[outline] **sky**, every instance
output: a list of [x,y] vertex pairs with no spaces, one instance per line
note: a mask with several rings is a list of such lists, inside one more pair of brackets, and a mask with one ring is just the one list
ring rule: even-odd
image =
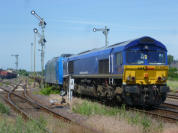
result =
[[[173,55],[178,60],[178,0],[103,0],[0,0],[0,46],[1,50],[0,55],[0,68],[6,69],[7,68],[15,68],[15,57],[12,57],[11,54],[19,54],[19,68],[22,69],[31,70],[31,43],[34,42],[34,37],[33,28],[38,28],[39,32],[41,32],[40,28],[38,25],[39,21],[31,14],[31,10],[35,10],[37,14],[43,18],[47,23],[45,30],[45,37],[47,41],[45,48],[45,63],[52,58],[60,55],[64,53],[70,53],[75,54],[90,49],[102,47],[104,46],[104,35],[100,32],[92,32],[93,27],[100,28],[104,28],[105,25],[110,29],[108,37],[109,45],[120,42],[145,36],[150,36],[166,45],[169,54]],[[36,56],[37,54],[36,63],[36,69],[40,70],[41,66],[40,61],[40,52],[37,50],[41,48],[38,43],[37,45]]]

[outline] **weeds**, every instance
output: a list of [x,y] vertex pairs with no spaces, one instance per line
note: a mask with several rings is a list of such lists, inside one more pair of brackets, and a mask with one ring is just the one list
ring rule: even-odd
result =
[[9,108],[3,104],[1,102],[0,104],[0,113],[7,114],[11,113],[10,112]]
[[160,122],[157,124],[153,124],[153,123],[152,119],[148,116],[139,112],[131,111],[127,111],[125,105],[123,105],[119,108],[112,108],[104,106],[94,102],[84,101],[83,103],[79,104],[75,104],[72,109],[74,111],[72,112],[78,113],[82,115],[88,115],[86,116],[95,115],[100,115],[115,116],[119,116],[119,119],[127,120],[128,124],[139,126],[142,130],[145,133],[157,131],[161,131],[163,128],[163,124],[164,123]]
[[135,112],[135,113],[127,118],[128,119],[128,123],[134,125],[138,125],[140,121],[140,117],[141,119],[140,114],[139,112]]
[[87,115],[88,116],[97,114],[100,115],[107,115],[112,116],[117,115],[117,114],[119,110],[116,108],[106,108],[105,106],[99,105],[100,104],[85,101],[81,104],[78,104],[76,105],[72,108],[73,112],[78,113],[83,115]]
[[170,87],[171,91],[175,92],[178,91],[178,82],[176,81],[174,81],[168,80],[167,83],[168,86]]
[[46,87],[40,90],[40,93],[44,95],[57,94],[61,93],[60,92],[60,90],[55,88],[56,87],[51,86],[53,87],[49,86],[51,87]]
[[24,122],[24,121],[21,116],[18,116],[15,121],[16,122],[9,122],[9,121],[5,119],[1,120],[0,125],[0,133],[44,133],[44,126],[43,123],[41,127],[39,127],[36,123],[36,121],[32,121]]
[[41,129],[45,129],[46,125],[47,127],[47,121],[43,118],[45,117],[40,116],[37,122],[39,123],[39,128]]
[[149,118],[145,116],[144,115],[141,119],[141,122],[140,120],[143,130],[145,133],[150,131],[151,124],[151,120]]
[[5,85],[10,85],[10,83],[8,82],[4,82]]

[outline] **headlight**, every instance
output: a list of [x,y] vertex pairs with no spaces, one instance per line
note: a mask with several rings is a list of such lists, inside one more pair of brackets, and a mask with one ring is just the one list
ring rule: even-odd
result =
[[131,77],[129,75],[127,78],[127,81],[130,81]]
[[163,79],[159,76],[157,80],[160,81]]
[[135,81],[135,77],[133,75],[132,80],[133,81]]
[[130,77],[132,76],[128,76],[127,79],[127,81],[135,81],[135,77],[134,76]]

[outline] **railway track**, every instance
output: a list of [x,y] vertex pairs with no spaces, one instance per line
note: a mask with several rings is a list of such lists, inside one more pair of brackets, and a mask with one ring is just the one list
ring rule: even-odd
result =
[[174,94],[168,94],[167,98],[178,100],[178,95]]
[[[48,113],[53,115],[56,118],[64,120],[66,122],[72,123],[78,125],[82,127],[88,131],[94,133],[99,133],[99,132],[87,126],[82,124],[82,123],[75,121],[54,111],[46,106],[40,104],[36,101],[31,98],[28,94],[27,87],[27,82],[23,85],[22,86],[21,82],[16,85],[13,84],[9,84],[7,85],[13,87],[12,91],[11,89],[10,91],[2,87],[0,87],[0,89],[4,90],[8,95],[8,99],[7,97],[3,97],[4,100],[8,103],[17,111],[26,119],[34,120],[33,119],[31,115],[29,115],[29,112],[33,112],[33,110],[37,110],[40,111],[42,110]],[[21,86],[24,90],[23,95],[25,96],[20,95],[15,93],[15,89],[16,90],[18,86]],[[29,105],[24,108],[18,106],[18,105],[26,103],[27,101]],[[46,130],[44,131],[49,133],[49,130],[45,129]],[[19,103],[16,102],[18,101]]]
[[[22,115],[25,120],[31,120],[33,121],[40,127],[41,124],[38,121],[34,121],[31,115],[29,115],[29,112],[27,114],[27,110],[29,111],[29,109],[31,113],[32,109],[35,109],[34,106],[31,103],[27,103],[31,106],[33,106],[33,107],[23,108],[25,107],[20,107],[17,103],[17,99],[18,99],[22,102],[24,103],[29,102],[26,98],[20,95],[14,93],[14,91],[19,87],[17,86],[22,86],[20,85],[21,83],[20,81],[18,84],[14,86],[12,90],[9,90],[11,91],[5,89],[2,87],[0,87],[0,89],[4,90],[7,94],[7,96],[3,97],[2,98],[13,108],[20,114]],[[48,129],[44,129],[43,127],[44,132],[51,133]]]
[[[178,122],[178,102],[175,101],[176,100],[178,99],[178,96],[176,95],[169,94],[168,97],[169,98],[171,99],[171,100],[170,100],[165,101],[164,103],[159,106],[156,106],[151,109],[147,110],[143,109],[139,109],[131,108],[131,110],[133,110],[145,113],[146,114],[153,115],[151,116],[162,118],[168,120],[172,122]],[[173,101],[171,101],[172,99],[173,100]]]
[[[138,108],[126,106],[126,109],[129,110],[138,112],[146,114],[152,116],[156,118],[162,119],[166,121],[172,122],[175,123],[173,122],[178,122],[178,105],[169,103],[164,103],[164,104],[158,107],[147,108],[143,107],[138,107]],[[117,105],[112,103],[107,103],[107,104],[104,102],[99,100],[93,99],[91,100],[95,102],[100,102],[98,103],[103,104],[110,107],[117,107]],[[86,98],[89,100],[89,99],[87,96]]]
[[162,119],[166,121],[173,122],[178,122],[178,110],[176,109],[170,108],[166,106],[162,106],[158,107],[153,107],[153,108],[149,110],[145,109],[132,108],[128,107],[128,110],[131,110],[139,112],[150,115],[156,118]]
[[[165,103],[161,105],[162,106],[149,108],[142,107],[138,107],[138,108],[126,106],[126,109],[129,110],[139,112],[150,115],[157,118],[165,120],[171,122],[178,122],[178,105],[177,105],[173,103]],[[98,102],[101,104],[103,104],[110,107],[117,107],[118,105],[111,103],[106,103],[100,100],[92,99],[91,100],[91,101]],[[86,99],[90,100],[89,96],[88,98],[87,96]]]
[[[27,100],[30,104],[33,104],[33,108],[36,108],[38,110],[43,110],[47,112],[48,113],[52,114],[53,116],[63,120],[70,123],[76,123],[76,124],[81,126],[87,129],[88,129],[93,132],[99,132],[90,128],[84,125],[80,122],[77,122],[58,113],[57,113],[49,108],[40,104],[28,95],[27,87],[27,83],[23,83],[25,84],[23,85],[20,83],[16,85],[9,85],[15,88],[10,91],[10,92],[6,90],[6,92],[10,93],[9,96],[9,97],[13,95],[13,96],[20,97],[25,101]],[[159,107],[155,107],[151,110],[139,109],[133,108],[129,108],[129,110],[130,110],[141,112],[150,115],[159,119],[162,119],[171,122],[178,122],[178,109],[177,105],[165,103]],[[22,86],[22,87],[24,90],[24,96],[18,95],[15,92],[17,86]],[[27,111],[18,111],[25,116],[26,116],[29,114],[25,112]]]

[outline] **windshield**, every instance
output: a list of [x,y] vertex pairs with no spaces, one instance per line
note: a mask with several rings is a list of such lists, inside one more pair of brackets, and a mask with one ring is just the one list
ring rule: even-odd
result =
[[144,64],[144,56],[145,56],[143,51],[127,51],[126,54],[126,60],[127,64]]
[[126,60],[127,64],[144,64],[146,59],[148,63],[151,64],[165,64],[165,52],[161,51],[151,51],[145,52],[147,51],[143,52],[145,51],[127,51],[126,54]]
[[165,64],[165,53],[161,51],[151,51],[149,52],[148,53],[148,63],[151,64]]

